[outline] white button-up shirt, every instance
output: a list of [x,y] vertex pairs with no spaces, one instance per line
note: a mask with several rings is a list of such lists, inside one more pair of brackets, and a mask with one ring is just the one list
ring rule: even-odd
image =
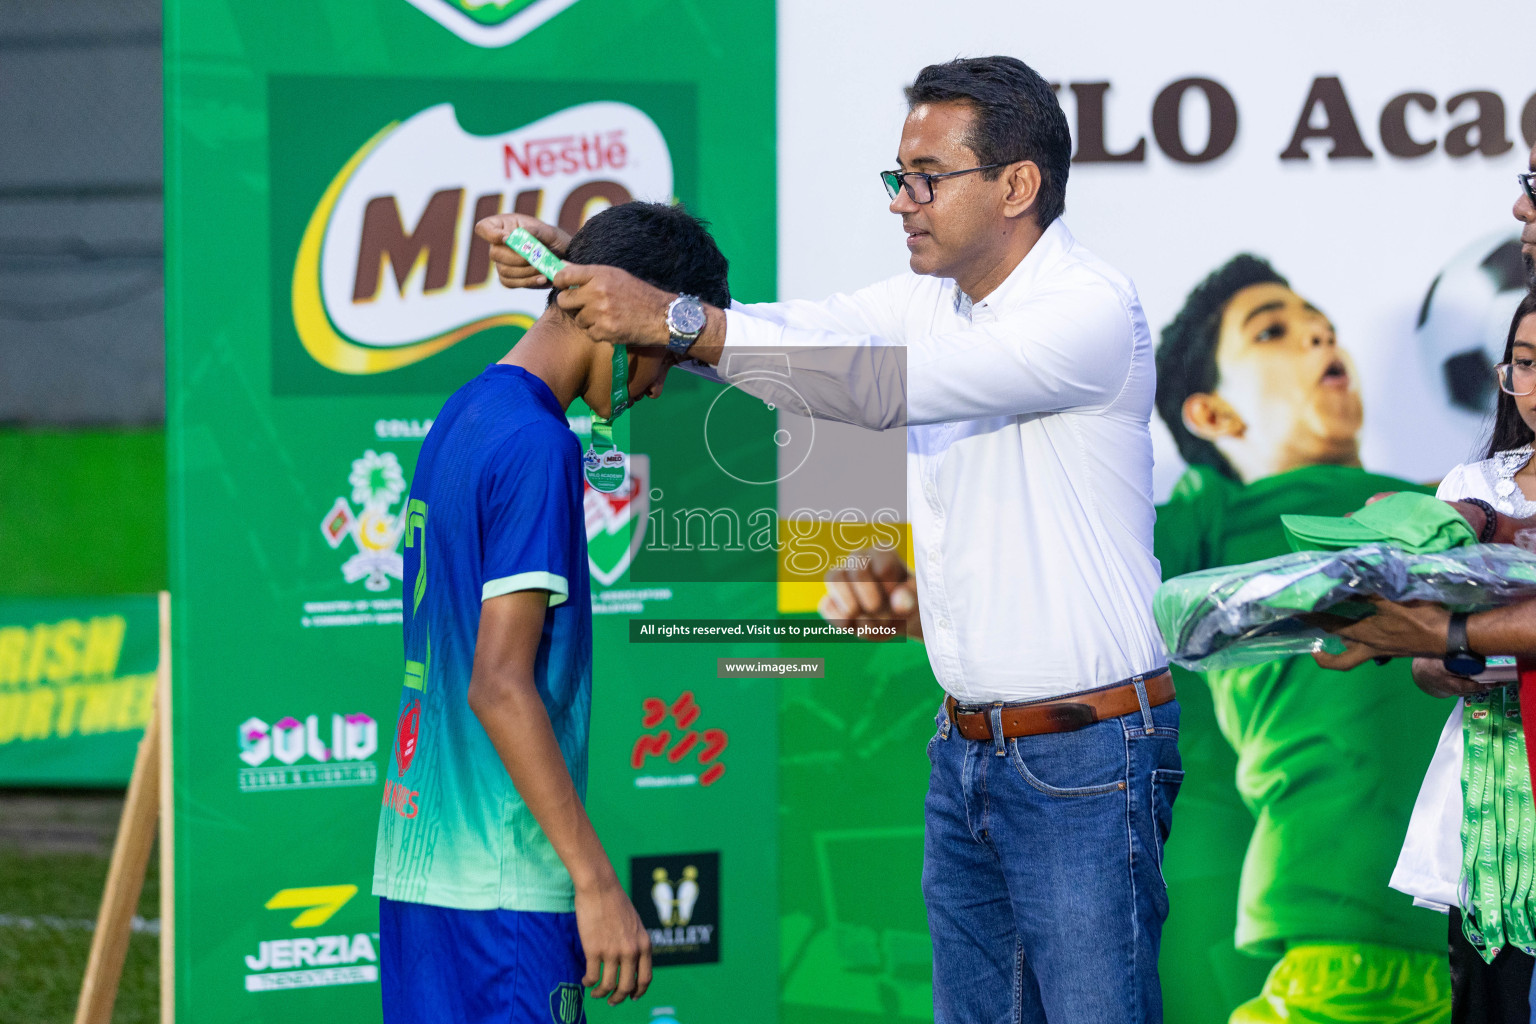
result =
[[[726,349],[718,376],[728,381],[753,368],[751,357],[731,358],[732,350],[835,348],[848,355],[835,372],[795,366],[794,387],[816,414],[877,429],[907,425],[907,498],[921,616],[930,662],[941,686],[961,702],[1021,701],[1056,696],[1113,683],[1165,665],[1167,656],[1150,611],[1160,569],[1153,555],[1152,446],[1148,427],[1156,387],[1152,342],[1133,283],[1080,246],[1058,218],[998,289],[973,304],[951,280],[908,274],[826,300],[737,305],[727,312]],[[743,383],[743,389],[772,400],[771,389]]]

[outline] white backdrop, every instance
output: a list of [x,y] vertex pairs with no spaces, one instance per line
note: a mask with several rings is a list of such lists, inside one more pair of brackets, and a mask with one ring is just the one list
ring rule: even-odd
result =
[[[903,271],[907,258],[898,219],[889,212],[877,172],[892,167],[905,108],[901,90],[926,63],[999,52],[1020,57],[1056,83],[1076,139],[1077,109],[1068,82],[1108,81],[1105,141],[1113,153],[1147,139],[1144,163],[1072,165],[1065,221],[1079,239],[1135,279],[1155,338],[1199,279],[1241,250],[1263,256],[1333,319],[1359,370],[1366,412],[1362,456],[1368,469],[1429,481],[1468,457],[1484,427],[1484,418],[1450,405],[1437,366],[1423,358],[1413,329],[1427,288],[1452,256],[1480,238],[1517,228],[1510,213],[1530,149],[1521,136],[1520,113],[1536,89],[1536,48],[1530,3],[1470,1],[1452,7],[1424,0],[1349,5],[1301,0],[1280,7],[1234,2],[1043,4],[998,0],[781,0],[779,7],[779,296],[816,298]],[[1237,140],[1223,156],[1204,164],[1178,164],[1161,153],[1150,129],[1153,100],[1168,83],[1191,77],[1215,79],[1236,98]],[[1327,160],[1328,140],[1309,143],[1310,160],[1282,161],[1315,76],[1339,76],[1371,159]],[[1490,90],[1502,97],[1510,149],[1500,155],[1449,156],[1442,141],[1453,126],[1476,117],[1473,102],[1447,115],[1446,100],[1469,90]],[[1388,155],[1377,122],[1388,99],[1411,90],[1433,95],[1436,111],[1411,110],[1407,124],[1417,138],[1440,141],[1433,153],[1412,160]],[[1164,497],[1181,468],[1171,441],[1155,416],[1158,498]],[[1184,140],[1191,151],[1203,149],[1208,118],[1201,96],[1192,92],[1183,103]],[[1506,323],[1516,298],[1506,294],[1490,319]]]

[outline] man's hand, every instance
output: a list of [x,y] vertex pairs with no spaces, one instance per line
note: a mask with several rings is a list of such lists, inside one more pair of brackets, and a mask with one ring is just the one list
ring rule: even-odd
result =
[[561,289],[557,296],[557,304],[571,315],[594,341],[628,345],[665,346],[671,338],[666,323],[667,307],[676,296],[639,280],[624,270],[609,266],[568,264],[556,277],[555,286]]
[[1377,614],[1348,624],[1328,629],[1347,642],[1347,651],[1337,656],[1321,652],[1312,655],[1319,665],[1326,668],[1345,670],[1376,657],[1424,656],[1429,657],[1442,655],[1446,649],[1450,614],[1443,606],[1421,601],[1398,604],[1379,598],[1370,598]]
[[1485,692],[1491,687],[1472,678],[1455,674],[1446,669],[1443,659],[1430,657],[1414,658],[1412,668],[1413,680],[1424,693],[1437,698],[1457,698]]
[[475,223],[475,234],[491,244],[490,255],[502,285],[509,288],[547,288],[551,283],[517,253],[504,244],[507,237],[516,228],[523,228],[540,240],[556,255],[563,258],[571,238],[558,228],[525,214],[508,213],[490,216]]
[[633,906],[616,877],[611,872],[601,882],[586,888],[578,886],[575,897],[575,908],[578,930],[587,965],[582,985],[592,989],[591,996],[607,999],[609,1005],[616,1006],[627,998],[639,999],[645,994],[652,979],[652,957],[650,939]]
[[907,635],[923,640],[915,581],[900,556],[893,551],[866,549],[855,553],[849,558],[868,557],[865,568],[857,570],[835,568],[826,576],[827,594],[819,601],[818,612],[829,622],[849,628],[864,624],[904,619],[907,624]]

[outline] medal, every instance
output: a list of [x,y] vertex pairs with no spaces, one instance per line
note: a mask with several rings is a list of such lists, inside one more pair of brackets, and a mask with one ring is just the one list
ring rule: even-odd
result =
[[604,493],[613,493],[624,485],[628,476],[628,458],[614,441],[614,424],[631,403],[628,393],[627,349],[622,345],[614,345],[613,349],[610,417],[605,420],[593,419],[589,446],[582,459],[586,480],[595,489]]
[[[611,411],[606,421],[594,417],[588,449],[583,456],[584,476],[594,489],[604,493],[613,493],[623,486],[628,476],[628,459],[614,441],[614,425],[621,415],[632,403],[628,393],[627,348],[617,344],[613,348],[611,388]],[[551,282],[565,264],[525,229],[518,228],[507,237],[506,244]]]

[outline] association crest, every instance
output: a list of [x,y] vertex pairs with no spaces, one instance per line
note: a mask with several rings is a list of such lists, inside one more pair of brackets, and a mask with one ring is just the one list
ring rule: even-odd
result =
[[574,4],[577,0],[407,0],[415,7],[466,42],[485,48],[498,48],[514,42]]
[[391,452],[378,453],[370,449],[353,462],[348,481],[351,486],[350,497],[338,496],[320,524],[322,534],[331,548],[338,549],[350,538],[357,550],[341,567],[347,583],[362,581],[369,591],[387,590],[391,578],[398,580],[403,578],[403,559],[397,550],[403,530],[403,518],[395,509],[405,495],[406,487],[403,471],[395,454]]
[[603,493],[584,481],[584,504],[590,573],[602,586],[611,586],[627,571],[644,541],[650,501],[649,458],[645,455],[629,455],[629,477],[615,492]]

